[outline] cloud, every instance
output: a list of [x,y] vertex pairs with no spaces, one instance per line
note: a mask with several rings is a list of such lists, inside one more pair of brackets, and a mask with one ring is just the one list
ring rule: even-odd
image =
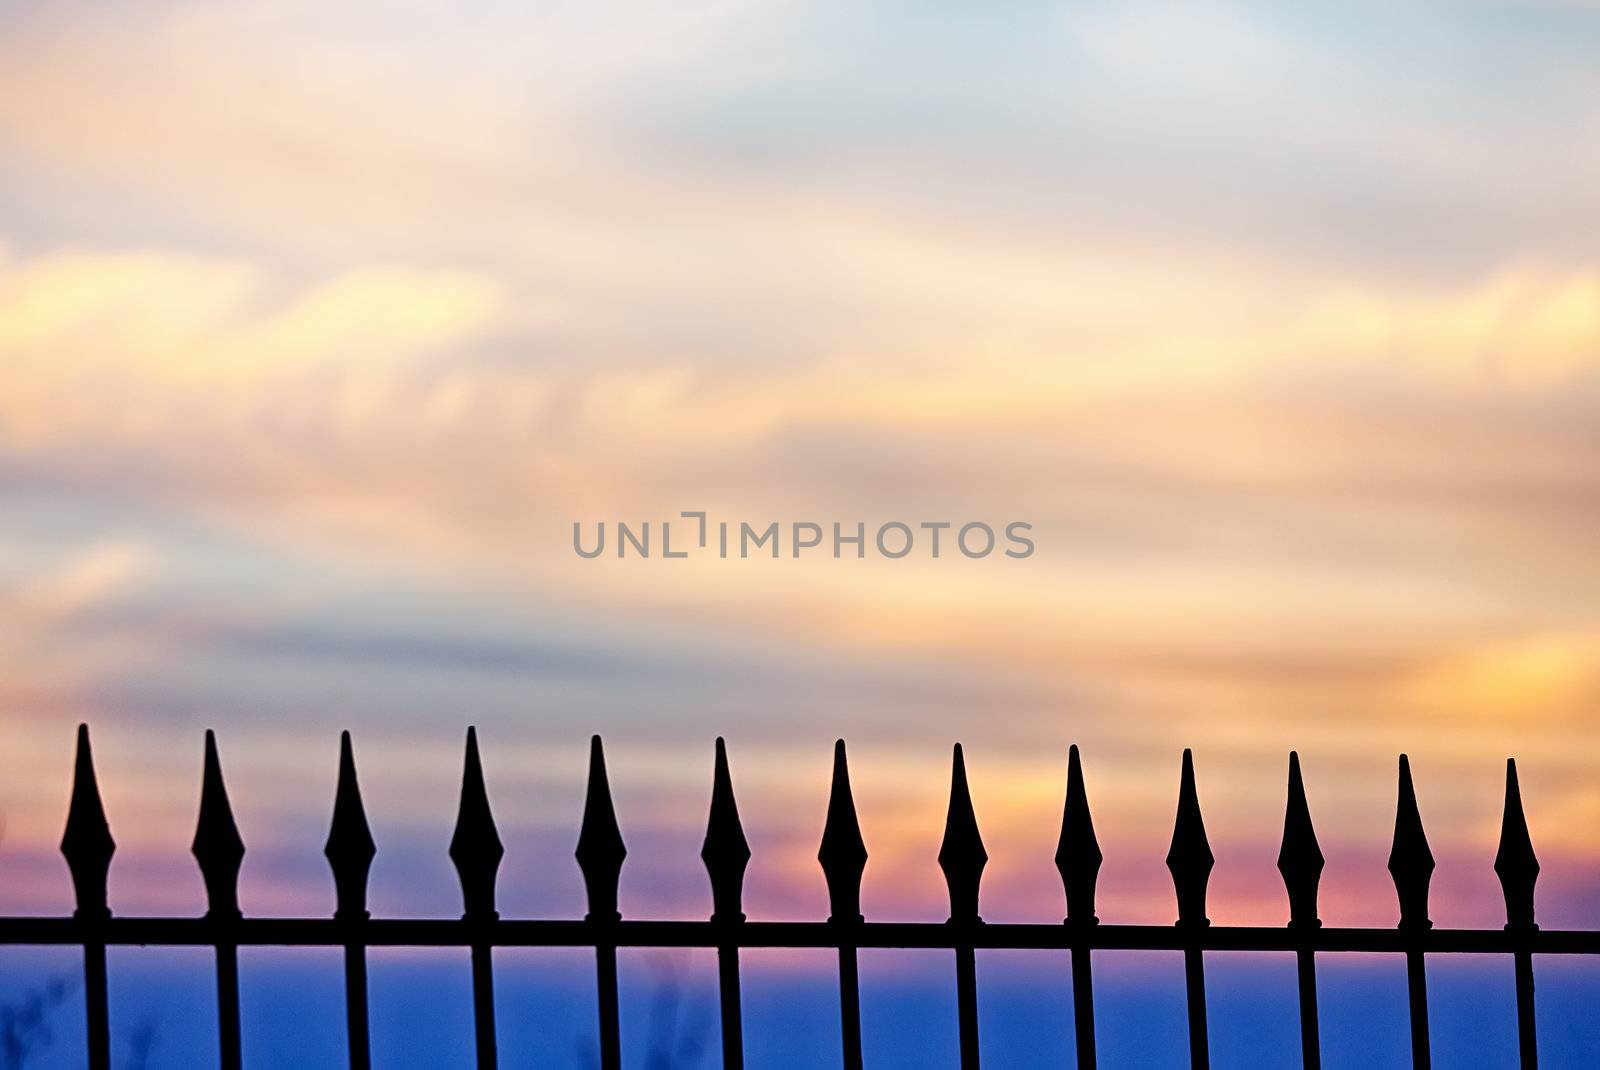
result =
[[152,574],[149,549],[135,542],[113,541],[91,546],[85,552],[64,562],[55,573],[39,577],[30,577],[17,589],[11,592],[10,602],[13,609],[30,616],[35,627],[61,621],[123,593]]
[[170,435],[174,420],[191,435],[217,431],[219,419],[242,421],[260,417],[298,392],[332,391],[332,399],[360,418],[363,384],[379,383],[421,357],[445,354],[491,325],[502,297],[494,281],[463,272],[379,267],[357,268],[286,294],[273,292],[266,273],[256,267],[186,254],[70,250],[0,263],[0,350],[5,356],[8,381],[0,412],[6,436],[19,445],[101,438],[155,443]]
[[[811,863],[797,797],[820,805],[832,736],[859,738],[877,860],[927,905],[938,901],[930,857],[952,735],[969,741],[991,841],[1040,863],[999,873],[1005,903],[1043,902],[1063,747],[1084,742],[1119,842],[1148,844],[1151,867],[1107,871],[1132,896],[1158,888],[1174,749],[1203,736],[1208,805],[1237,841],[1268,839],[1289,745],[1323,760],[1332,844],[1359,839],[1389,816],[1392,750],[1407,746],[1430,771],[1441,842],[1477,849],[1502,753],[1526,755],[1559,814],[1593,811],[1570,733],[1594,693],[1600,272],[1594,216],[1593,67],[1556,11],[1288,13],[1246,8],[1012,6],[1003,17],[918,4],[851,10],[788,4],[549,6],[484,13],[159,3],[21,11],[0,47],[0,127],[11,163],[0,187],[0,490],[7,709],[20,710],[33,841],[55,836],[67,721],[87,715],[117,733],[122,795],[181,825],[192,816],[192,729],[211,716],[248,739],[257,803],[283,835],[322,824],[325,782],[304,774],[302,738],[339,718],[370,734],[396,827],[417,838],[448,815],[462,710],[522,748],[506,782],[530,825],[554,822],[540,772],[576,788],[586,733],[602,720],[634,741],[638,820],[681,837],[704,816],[698,733],[747,732],[751,817],[790,874]],[[576,562],[567,545],[571,520],[663,520],[688,507],[736,520],[1030,519],[1041,550],[1030,563]]]
[[1513,263],[1476,283],[1459,289],[1407,294],[1354,289],[1322,298],[1308,310],[1299,328],[1304,336],[1294,349],[1336,362],[1342,358],[1407,367],[1422,375],[1433,374],[1448,387],[1484,390],[1550,390],[1592,381],[1600,367],[1600,268],[1592,265],[1563,270]]
[[[181,254],[75,250],[14,257],[0,271],[0,334],[9,363],[0,427],[18,469],[149,495],[300,538],[379,544],[453,571],[464,557],[480,572],[584,598],[627,598],[634,581],[604,563],[578,578],[563,554],[569,520],[667,517],[686,507],[716,506],[735,519],[965,514],[1028,518],[1050,533],[1065,600],[1136,631],[1223,603],[1271,618],[1316,603],[1330,613],[1426,606],[1433,624],[1510,611],[1523,623],[1573,582],[1565,524],[1585,516],[1594,478],[1581,461],[1587,436],[1580,413],[1600,349],[1600,300],[1593,273],[1511,265],[1459,288],[1380,291],[1358,283],[1323,289],[1238,268],[1197,289],[1181,270],[1151,270],[1136,298],[1125,295],[1137,266],[1069,266],[1094,301],[1052,308],[1043,260],[998,249],[976,298],[1008,334],[924,339],[894,314],[877,321],[900,343],[860,360],[842,352],[796,363],[537,361],[502,348],[541,345],[573,322],[534,327],[514,279],[460,270],[362,267],[306,283],[258,264]],[[974,590],[915,565],[866,577],[828,613],[782,573],[730,592],[694,568],[652,577],[663,597],[748,619],[766,599],[794,620],[815,612],[856,641],[954,643],[951,627],[914,626],[891,607],[941,590],[940,606],[975,612],[1000,590],[1049,621],[1038,586],[986,575]],[[956,294],[973,272],[954,258],[908,268],[921,283]],[[883,248],[868,244],[862,261],[887,263]]]

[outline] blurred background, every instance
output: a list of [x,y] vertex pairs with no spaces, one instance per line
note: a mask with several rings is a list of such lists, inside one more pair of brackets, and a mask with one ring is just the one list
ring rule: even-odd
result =
[[[1398,914],[1386,871],[1397,752],[1409,752],[1438,867],[1433,916],[1443,925],[1499,926],[1505,919],[1492,869],[1506,757],[1515,754],[1542,872],[1537,909],[1545,927],[1600,925],[1600,556],[1600,10],[1588,3],[1220,4],[881,3],[199,4],[0,4],[0,912],[66,912],[72,893],[59,853],[76,723],[89,722],[117,851],[110,896],[118,913],[198,914],[204,891],[190,856],[204,727],[215,727],[247,854],[240,893],[249,914],[327,913],[334,900],[323,857],[341,727],[351,729],[375,836],[374,911],[453,916],[460,898],[447,857],[466,724],[477,724],[503,839],[502,911],[530,916],[582,913],[575,843],[590,732],[604,735],[629,859],[621,905],[630,916],[702,916],[710,907],[700,859],[714,735],[726,735],[752,859],[746,910],[761,918],[822,918],[827,900],[816,861],[833,738],[847,738],[869,861],[864,906],[872,918],[943,919],[937,852],[953,741],[962,740],[989,855],[982,909],[990,920],[1055,920],[1064,910],[1053,862],[1069,743],[1079,743],[1103,849],[1102,917],[1163,924],[1175,917],[1164,857],[1183,746],[1193,746],[1216,866],[1213,920],[1276,925],[1288,913],[1275,869],[1288,749],[1299,749],[1327,865],[1322,914],[1332,924],[1392,924]],[[1032,522],[1032,558],[580,560],[571,524],[661,522],[686,509],[737,520]],[[150,1066],[207,1058],[205,958],[131,951],[113,959],[115,1031],[130,1046],[151,1015]],[[1067,1052],[1065,963],[994,957],[985,1042]],[[396,1065],[442,1065],[469,1027],[465,961],[398,955],[387,999],[431,1007],[435,983],[458,987],[459,1022],[374,1007]],[[943,958],[912,955],[882,961],[882,1061],[954,1059],[926,1008],[953,998]],[[1441,1057],[1514,1059],[1508,964],[1489,963],[1440,997]],[[1125,970],[1127,1066],[1183,1053],[1179,967],[1159,956]],[[337,996],[337,963],[262,953],[254,1045],[322,978]],[[1395,1011],[1393,1030],[1352,1025],[1355,1062],[1405,1058],[1399,964],[1375,980],[1351,966],[1350,998]],[[816,1043],[834,1045],[827,958],[770,955],[774,1013],[814,988]],[[637,962],[638,1023],[665,992],[698,998],[710,961]],[[527,965],[534,1003],[589,998],[585,959]],[[1260,1001],[1284,988],[1286,963],[1237,968],[1239,1020],[1282,1026]],[[48,998],[51,955],[6,951],[0,999]],[[559,1015],[550,1061],[581,1065],[590,1009]],[[1543,1021],[1551,1066],[1565,1035],[1592,1065],[1600,1025]],[[1600,972],[1555,964],[1581,1006],[1600,992]],[[51,1052],[72,1066],[78,1019],[61,1008]],[[780,1048],[766,1065],[813,1063]]]

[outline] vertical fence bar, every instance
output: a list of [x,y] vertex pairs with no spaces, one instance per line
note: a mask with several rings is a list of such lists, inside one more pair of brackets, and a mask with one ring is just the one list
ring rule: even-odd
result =
[[[723,1064],[724,1070],[742,1070],[743,1060],[741,990],[738,946],[730,939],[718,946],[719,989]],[[730,927],[736,923],[727,923]]]
[[215,735],[209,728],[205,734],[201,799],[195,834],[191,848],[207,887],[208,916],[214,927],[219,1038],[219,1060],[222,1070],[238,1070],[242,1062],[238,984],[238,957],[235,927],[241,916],[236,885],[245,850],[234,818],[222,774]]
[[344,947],[345,984],[348,1060],[351,1070],[370,1070],[371,1064],[365,943],[357,937],[354,931],[359,928],[359,923],[350,923],[351,935]]
[[730,775],[724,739],[716,739],[713,788],[707,830],[701,853],[713,892],[713,912],[711,918],[719,933],[718,954],[723,1063],[725,1070],[741,1070],[743,1063],[742,1024],[737,929],[746,918],[742,910],[742,882],[750,857],[750,850],[740,821]]
[[238,950],[236,942],[219,942],[216,947],[216,972],[219,1030],[219,1057],[222,1070],[240,1070],[242,1063],[238,973]]
[[77,904],[75,914],[83,934],[87,1053],[90,1070],[110,1070],[109,1016],[104,925],[110,916],[107,895],[108,870],[115,849],[97,784],[87,726],[79,724],[77,734],[74,777],[68,817],[60,848],[72,874]]
[[599,943],[596,947],[597,988],[600,1037],[600,1060],[602,1070],[621,1070],[617,950],[615,944]]
[[1536,1070],[1538,1064],[1534,993],[1534,982],[1531,951],[1520,949],[1514,953],[1515,982],[1518,1024],[1520,1065],[1523,1070]]
[[1428,892],[1435,861],[1428,844],[1420,816],[1408,756],[1402,753],[1399,758],[1399,777],[1395,831],[1388,866],[1396,887],[1400,910],[1399,928],[1412,934],[1411,946],[1405,952],[1406,956],[1413,1066],[1419,1070],[1431,1067],[1425,963],[1421,934],[1433,926],[1428,917]]
[[1190,1059],[1191,1067],[1195,1070],[1206,1070],[1209,1066],[1208,1030],[1203,953],[1198,947],[1188,947],[1184,952]]
[[1097,1064],[1097,1052],[1095,1036],[1092,981],[1091,950],[1086,946],[1080,945],[1072,947],[1071,954],[1076,1058],[1079,1070],[1094,1070]]
[[980,1059],[976,989],[975,953],[969,931],[982,924],[979,912],[979,891],[982,873],[988,858],[978,827],[970,794],[961,744],[956,743],[953,750],[951,788],[945,828],[938,859],[946,880],[951,906],[952,945],[955,950],[961,1070],[978,1070]]
[[831,788],[824,830],[817,857],[828,886],[830,906],[830,924],[840,933],[838,946],[842,1057],[845,1070],[862,1070],[862,1052],[858,960],[853,932],[864,920],[860,907],[860,887],[868,855],[861,833],[849,780],[845,744],[842,738],[835,743]]
[[463,893],[464,919],[474,934],[470,950],[477,1063],[479,1070],[495,1070],[497,1063],[492,946],[490,932],[499,916],[495,904],[495,884],[505,850],[496,830],[488,797],[475,728],[468,727],[463,774],[457,821],[448,853],[456,868]]
[[[106,945],[102,939],[88,938],[84,945],[85,1002],[87,1025],[88,1065],[91,1070],[110,1070],[109,1014],[107,988]],[[97,931],[99,924],[90,922],[88,926]]]
[[[1507,930],[1527,935],[1537,929],[1534,907],[1534,891],[1540,867],[1533,848],[1523,808],[1515,760],[1507,758],[1505,799],[1500,840],[1493,866],[1501,882],[1507,910]],[[1534,985],[1531,950],[1524,946],[1514,952],[1515,983],[1517,1004],[1520,1064],[1524,1070],[1533,1070],[1538,1064]]]
[[[1173,879],[1178,908],[1178,927],[1197,938],[1197,931],[1210,925],[1206,915],[1206,892],[1214,858],[1208,842],[1198,801],[1192,752],[1187,749],[1183,752],[1179,798],[1173,835],[1166,862]],[[1185,971],[1191,1066],[1197,1070],[1209,1068],[1209,1053],[1203,953],[1196,940],[1184,948]]]
[[1093,1070],[1097,1063],[1092,993],[1092,953],[1086,941],[1087,930],[1099,922],[1095,914],[1095,896],[1098,873],[1103,861],[1089,809],[1078,747],[1073,744],[1069,749],[1068,776],[1062,823],[1055,859],[1063,884],[1067,905],[1065,924],[1076,933],[1071,955],[1076,1053],[1079,1070]]
[[477,1064],[480,1070],[493,1070],[497,1065],[497,1049],[495,1020],[492,948],[490,944],[480,941],[473,944],[470,951],[474,1007],[474,1018]]
[[333,818],[324,851],[334,875],[337,898],[335,918],[343,932],[348,1055],[352,1070],[369,1070],[371,1064],[366,959],[367,883],[376,849],[362,802],[354,764],[350,733],[342,732],[339,774]]
[[844,1070],[862,1070],[863,1064],[857,948],[841,945],[839,949],[839,974],[842,1054]]
[[601,1070],[621,1070],[617,953],[614,928],[620,917],[618,906],[620,871],[627,852],[622,839],[610,791],[601,737],[592,736],[584,812],[575,856],[585,882],[589,908],[587,920],[595,930],[596,971]]
[[958,1015],[960,1046],[960,1064],[963,1070],[979,1070],[980,1060],[975,965],[975,952],[972,944],[968,943],[955,947],[958,1003]]
[[1420,948],[1407,949],[1406,956],[1412,1056],[1414,1070],[1428,1070],[1431,1066],[1431,1050],[1429,1034],[1428,1009],[1424,955]]
[[1320,1035],[1318,1001],[1314,950],[1308,947],[1296,951],[1298,991],[1301,1034],[1302,1063],[1305,1070],[1320,1070]]
[[1316,837],[1305,792],[1298,754],[1291,750],[1284,828],[1277,865],[1284,882],[1290,905],[1289,929],[1301,931],[1306,943],[1296,951],[1302,1059],[1305,1070],[1320,1070],[1320,1037],[1313,934],[1321,925],[1317,904],[1320,879],[1325,861]]

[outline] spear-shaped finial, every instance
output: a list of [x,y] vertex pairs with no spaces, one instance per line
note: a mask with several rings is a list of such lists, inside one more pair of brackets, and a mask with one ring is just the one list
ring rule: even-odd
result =
[[988,859],[977,824],[968,784],[961,743],[955,743],[953,751],[952,779],[946,823],[938,860],[948,886],[951,908],[951,921],[979,921],[979,890],[982,872]]
[[93,764],[87,725],[80,724],[77,733],[74,779],[68,817],[60,847],[70,869],[75,888],[77,905],[76,916],[85,919],[105,918],[110,914],[107,902],[107,883],[109,867],[115,848],[101,799]]
[[1402,753],[1399,758],[1399,779],[1397,809],[1393,841],[1388,866],[1396,887],[1400,910],[1400,928],[1429,928],[1432,924],[1428,917],[1428,890],[1435,864],[1421,821],[1408,756]]
[[504,856],[504,848],[496,829],[488,799],[475,728],[468,726],[464,770],[457,820],[449,849],[449,855],[457,870],[462,888],[466,918],[493,918],[497,916],[495,905],[495,886],[498,869]]
[[621,868],[627,853],[619,828],[609,786],[601,737],[595,734],[591,741],[591,753],[583,818],[575,855],[586,885],[590,921],[609,921],[619,919],[618,894]]
[[1507,758],[1506,790],[1501,832],[1494,868],[1501,882],[1506,904],[1508,928],[1536,928],[1534,909],[1534,891],[1540,867],[1534,852],[1523,808],[1515,760]]
[[324,851],[334,875],[337,897],[337,918],[363,918],[367,916],[366,899],[368,876],[376,850],[361,798],[353,757],[350,733],[345,730],[341,735],[340,764],[333,817]]
[[742,882],[751,854],[740,820],[731,780],[724,739],[718,736],[715,746],[714,781],[707,830],[701,853],[711,883],[713,896],[713,920],[743,920],[742,903]]
[[1069,923],[1096,924],[1095,895],[1098,873],[1104,859],[1095,834],[1087,799],[1078,746],[1070,745],[1067,785],[1061,830],[1055,855],[1055,863],[1063,882],[1067,904],[1067,919]]
[[223,779],[214,731],[207,728],[205,735],[202,787],[198,821],[191,849],[201,871],[207,889],[208,916],[218,919],[231,919],[240,917],[237,886],[245,848],[237,827]]
[[841,922],[861,920],[860,893],[862,878],[868,855],[862,836],[852,794],[846,759],[845,742],[841,739],[835,743],[831,789],[824,830],[818,856],[828,887],[832,920]]
[[1174,882],[1179,914],[1178,925],[1209,925],[1206,915],[1206,891],[1214,860],[1207,838],[1198,801],[1192,753],[1189,748],[1183,751],[1180,791],[1174,829],[1166,862]]
[[1283,833],[1277,864],[1288,894],[1290,909],[1290,927],[1320,927],[1317,904],[1319,884],[1325,861],[1316,837],[1305,793],[1298,753],[1290,751],[1288,793]]

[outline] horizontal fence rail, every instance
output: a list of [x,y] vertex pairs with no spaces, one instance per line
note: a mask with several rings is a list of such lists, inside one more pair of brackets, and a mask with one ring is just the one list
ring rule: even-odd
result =
[[1055,857],[1068,910],[1061,924],[984,923],[978,911],[981,876],[988,859],[976,820],[959,743],[954,749],[949,807],[938,858],[950,895],[950,918],[944,923],[868,922],[860,911],[860,886],[868,856],[853,803],[843,740],[835,745],[832,788],[818,857],[828,889],[831,917],[815,922],[748,922],[742,910],[743,877],[752,854],[740,823],[724,741],[716,740],[710,812],[701,856],[710,880],[713,908],[709,919],[690,921],[625,920],[617,909],[620,875],[626,854],[610,793],[601,741],[594,737],[576,858],[585,882],[590,912],[581,920],[505,919],[495,909],[496,878],[504,853],[490,809],[475,730],[469,728],[459,812],[449,851],[460,880],[465,911],[459,919],[373,919],[366,908],[368,876],[376,851],[360,794],[349,733],[343,733],[333,818],[325,848],[338,900],[332,918],[246,918],[238,907],[237,883],[244,851],[224,785],[214,734],[206,732],[199,818],[192,849],[207,887],[208,913],[198,918],[113,917],[107,904],[107,876],[115,848],[96,782],[86,726],[79,726],[71,803],[61,846],[73,879],[78,908],[72,917],[0,917],[0,945],[75,945],[83,948],[88,1061],[92,1070],[110,1070],[106,948],[115,945],[207,946],[215,949],[221,1067],[241,1066],[237,954],[239,946],[331,946],[344,948],[348,1057],[352,1069],[371,1066],[365,950],[386,946],[458,947],[470,950],[477,1066],[496,1067],[493,947],[589,947],[595,949],[601,1067],[621,1067],[617,949],[713,947],[717,952],[724,1068],[743,1066],[739,952],[747,948],[818,948],[838,951],[843,1063],[848,1070],[863,1066],[857,952],[864,947],[949,949],[955,955],[960,1057],[963,1070],[980,1066],[975,952],[993,949],[1040,949],[1070,952],[1077,1065],[1096,1066],[1091,951],[1166,950],[1184,954],[1191,1066],[1209,1067],[1204,953],[1236,951],[1287,952],[1296,955],[1303,1065],[1321,1066],[1315,954],[1339,952],[1396,953],[1406,959],[1413,1066],[1430,1067],[1425,956],[1446,953],[1506,954],[1514,960],[1520,1065],[1537,1067],[1532,955],[1600,955],[1600,932],[1541,930],[1534,921],[1534,890],[1539,868],[1524,815],[1514,760],[1508,760],[1501,836],[1494,864],[1506,901],[1504,929],[1435,929],[1428,917],[1428,889],[1435,863],[1422,826],[1408,759],[1400,756],[1397,813],[1389,864],[1401,915],[1396,928],[1325,927],[1317,915],[1317,896],[1324,860],[1313,828],[1297,754],[1290,754],[1284,829],[1278,861],[1290,908],[1287,926],[1212,926],[1206,916],[1206,889],[1214,862],[1201,815],[1192,753],[1184,751],[1174,832],[1166,861],[1174,883],[1178,918],[1174,926],[1100,924],[1094,892],[1102,857],[1092,823],[1078,750],[1071,747],[1062,827]]

